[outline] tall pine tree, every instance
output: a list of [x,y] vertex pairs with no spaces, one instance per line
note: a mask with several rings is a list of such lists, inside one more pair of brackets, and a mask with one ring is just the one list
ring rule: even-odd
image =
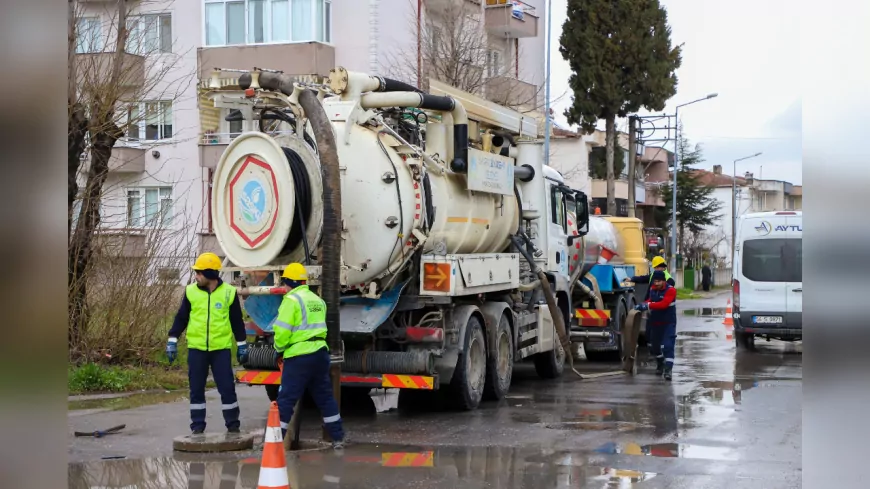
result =
[[606,122],[606,149],[607,213],[616,215],[615,200],[614,153],[615,141],[615,119],[636,112],[642,107],[652,111],[662,110],[667,100],[676,93],[677,78],[674,71],[681,65],[680,47],[672,47],[666,13],[657,0],[568,0],[567,15],[560,40],[560,52],[573,71],[568,83],[573,91],[573,104],[564,112],[570,124],[580,124],[585,132],[591,133],[600,119]]
[[[707,226],[714,224],[719,217],[722,204],[712,196],[715,187],[703,184],[700,180],[700,175],[695,167],[705,161],[700,146],[691,147],[689,141],[682,136],[679,140],[679,168],[677,172],[677,208],[678,250],[684,250],[687,235],[696,235],[702,233]],[[658,226],[668,229],[668,233],[672,232],[669,219],[672,214],[673,183],[662,187],[662,197],[666,204],[666,213],[657,213],[657,218],[661,219]]]

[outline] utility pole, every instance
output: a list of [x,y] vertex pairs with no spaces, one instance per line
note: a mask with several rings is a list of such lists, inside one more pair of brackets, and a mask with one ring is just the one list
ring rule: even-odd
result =
[[633,114],[629,119],[628,166],[628,217],[632,218],[636,217],[636,155],[636,118]]

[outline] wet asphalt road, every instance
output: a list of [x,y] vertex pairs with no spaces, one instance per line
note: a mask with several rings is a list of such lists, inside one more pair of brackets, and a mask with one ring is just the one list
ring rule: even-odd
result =
[[[755,353],[736,350],[721,321],[726,295],[705,300],[682,301],[678,329],[677,362],[672,383],[652,375],[653,366],[642,367],[637,377],[621,376],[582,381],[568,373],[556,381],[539,381],[530,365],[517,366],[509,397],[468,413],[448,412],[437,406],[396,409],[396,392],[376,393],[373,404],[367,399],[345,400],[342,410],[351,443],[341,457],[328,450],[312,450],[287,455],[291,487],[519,488],[795,488],[801,485],[801,344],[758,341]],[[172,454],[171,439],[187,432],[187,400],[118,411],[70,411],[69,430],[86,431],[124,423],[129,427],[121,434],[99,439],[70,439],[70,488],[106,487],[257,488],[258,452],[208,456]],[[260,388],[239,387],[244,430],[262,433],[268,402]],[[223,430],[214,392],[209,395],[209,431]],[[319,429],[316,412],[311,414],[302,438],[316,439]],[[616,366],[576,361],[582,372],[613,370]],[[102,457],[126,457],[119,460],[106,460]]]

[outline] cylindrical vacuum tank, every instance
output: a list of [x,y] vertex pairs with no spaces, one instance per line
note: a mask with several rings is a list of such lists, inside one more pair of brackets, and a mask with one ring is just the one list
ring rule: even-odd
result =
[[[428,208],[432,210],[429,246],[442,241],[450,253],[486,253],[503,251],[507,246],[509,234],[515,232],[518,219],[516,197],[467,191],[466,176],[449,172],[444,175],[428,174],[431,200],[426,206],[426,185],[413,179],[410,167],[394,148],[400,143],[387,134],[357,125],[352,128],[345,144],[345,122],[335,121],[334,127],[340,164],[342,168],[343,262],[348,266],[347,283],[354,286],[365,284],[402,262],[411,249],[407,244],[415,221],[421,223]],[[270,136],[260,133],[247,133],[232,143],[221,158],[215,173],[212,216],[215,231],[222,248],[234,265],[245,267],[286,264],[292,261],[301,261],[300,246],[288,251],[288,237],[295,220],[296,183],[287,156]],[[304,143],[295,138],[305,167],[308,171],[312,214],[307,231],[310,250],[316,250],[322,228],[322,188],[319,177],[319,163],[313,152],[304,150]]]
[[[575,241],[573,249],[569,254],[569,263],[571,271],[578,266],[581,260],[586,264],[597,263],[600,255],[600,244],[617,253],[608,263],[615,264],[624,264],[625,247],[623,239],[616,227],[605,218],[596,216],[590,216],[588,229],[588,233],[583,239],[583,244],[579,240]],[[576,230],[576,223],[572,212],[569,216],[570,223],[568,233],[572,236]],[[585,251],[584,256],[580,256],[581,251]]]

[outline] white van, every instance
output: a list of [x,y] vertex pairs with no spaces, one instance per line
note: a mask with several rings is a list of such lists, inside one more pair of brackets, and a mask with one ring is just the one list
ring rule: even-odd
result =
[[753,348],[755,336],[759,336],[787,341],[800,341],[802,337],[802,211],[779,211],[744,214],[738,218],[733,273],[733,304],[734,334],[738,347]]

